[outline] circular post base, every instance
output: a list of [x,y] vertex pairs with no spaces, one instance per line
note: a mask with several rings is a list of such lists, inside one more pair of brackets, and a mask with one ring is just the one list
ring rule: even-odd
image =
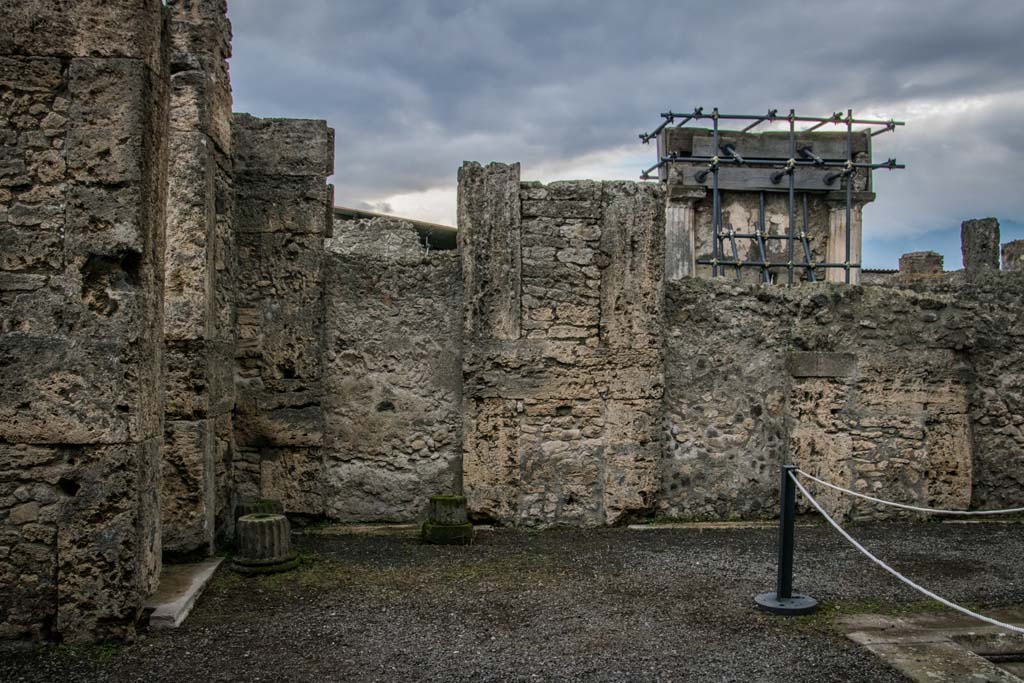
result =
[[786,616],[795,616],[812,614],[816,612],[818,604],[816,600],[808,596],[798,594],[794,594],[789,598],[778,598],[775,592],[758,594],[754,599],[759,608],[769,613]]

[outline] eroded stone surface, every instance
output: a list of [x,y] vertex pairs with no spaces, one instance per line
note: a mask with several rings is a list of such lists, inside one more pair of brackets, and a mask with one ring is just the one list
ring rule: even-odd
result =
[[971,277],[985,271],[999,271],[1000,254],[999,225],[997,218],[983,218],[964,221],[961,227],[961,240],[964,271]]
[[162,5],[158,1],[114,3],[32,0],[0,5],[0,249],[0,538],[0,580],[4,603],[0,611],[0,637],[60,638],[71,643],[132,636],[143,597],[153,588],[160,564],[159,492],[163,402],[162,371],[162,307],[166,157],[167,70],[162,58]]
[[[630,183],[575,182],[519,184],[519,203],[510,194],[510,183],[518,181],[517,167],[466,165],[460,170],[460,246],[462,251],[467,343],[463,359],[465,424],[463,477],[472,516],[513,524],[606,524],[650,510],[657,490],[658,414],[662,390],[660,331],[665,203],[659,187]],[[495,183],[500,185],[494,201],[487,196]]]
[[461,278],[456,251],[426,251],[411,224],[383,219],[338,222],[327,253],[326,426],[326,512],[335,519],[413,521],[421,519],[430,495],[457,489],[461,480],[462,382],[461,351]]

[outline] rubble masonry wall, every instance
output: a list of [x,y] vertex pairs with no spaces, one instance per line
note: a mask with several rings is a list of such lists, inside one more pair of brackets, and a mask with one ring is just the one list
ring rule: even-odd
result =
[[325,269],[326,322],[325,385],[325,514],[334,519],[413,522],[423,519],[430,495],[461,490],[462,368],[461,362],[462,282],[458,251],[426,249],[411,223],[389,219],[335,222],[334,237],[328,241]]

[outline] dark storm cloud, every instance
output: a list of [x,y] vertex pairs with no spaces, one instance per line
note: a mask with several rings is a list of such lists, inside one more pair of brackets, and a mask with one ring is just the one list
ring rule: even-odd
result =
[[[894,194],[873,215],[903,230],[925,230],[944,216],[999,212],[1018,220],[1024,218],[1024,202],[1013,196],[1021,178],[1015,158],[1024,151],[1021,117],[1024,113],[1023,2],[775,2],[737,3],[515,1],[499,2],[280,0],[231,0],[229,11],[235,29],[235,56],[232,62],[236,109],[256,114],[324,118],[337,130],[336,192],[339,203],[353,204],[451,184],[462,159],[523,161],[527,178],[531,167],[634,143],[637,133],[657,125],[659,111],[701,106],[753,112],[793,107],[804,113],[827,113],[844,108],[908,118],[915,125],[878,139],[878,156],[896,155],[912,166],[901,178],[880,180],[878,190]],[[937,113],[959,111],[960,120],[944,123]]]

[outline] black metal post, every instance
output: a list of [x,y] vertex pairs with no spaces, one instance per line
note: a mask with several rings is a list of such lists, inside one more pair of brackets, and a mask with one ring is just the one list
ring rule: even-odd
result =
[[781,469],[780,494],[780,510],[778,540],[778,563],[776,592],[755,595],[755,603],[763,610],[776,614],[792,616],[810,614],[817,610],[817,601],[808,596],[792,593],[792,582],[795,529],[795,500],[796,488],[793,478],[797,466],[784,464]]
[[793,483],[791,473],[796,467],[791,465],[784,465],[781,469],[780,494],[780,514],[778,548],[778,564],[776,597],[780,599],[787,599],[792,597],[792,577],[793,565],[795,509],[795,487]]
[[[845,284],[851,283],[851,273],[850,269],[851,253],[852,207],[852,189],[854,178],[852,173],[846,177],[845,214]],[[853,162],[852,139],[852,109],[848,109],[847,122],[846,147],[848,164],[852,166]]]
[[[717,156],[712,162],[711,170],[713,174],[713,204],[712,208],[713,246],[712,276],[716,278],[719,274],[718,261],[725,255],[720,243],[721,221],[721,202],[719,192],[719,170]],[[713,148],[718,151],[719,145],[719,130],[718,109],[715,108],[712,115],[713,119]],[[721,271],[724,277],[724,266]]]
[[[792,286],[794,279],[793,271],[795,227],[796,222],[795,209],[795,169],[788,163],[789,171],[788,204],[789,214],[787,261],[787,286]],[[791,109],[789,125],[789,160],[795,164],[796,149],[795,134],[795,111]]]

